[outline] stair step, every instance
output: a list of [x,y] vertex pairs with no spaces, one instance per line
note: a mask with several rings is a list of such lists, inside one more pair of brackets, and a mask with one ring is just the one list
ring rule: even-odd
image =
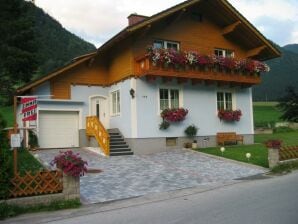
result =
[[132,152],[130,148],[112,148],[114,149],[110,149],[110,152]]
[[126,145],[126,142],[124,141],[110,141],[110,146],[115,145],[113,146],[120,145],[124,145],[122,144]]
[[110,136],[122,136],[118,133],[109,133]]
[[110,136],[110,139],[123,139],[123,137],[121,136]]
[[129,152],[112,152],[111,151],[110,156],[118,156],[129,155],[133,155],[133,152],[131,151]]
[[120,145],[114,145],[110,144],[110,148],[112,149],[113,147],[113,149],[118,148],[128,148],[129,146],[125,143],[124,143]]
[[119,143],[124,144],[125,144],[127,143],[123,140],[125,139],[115,139],[117,140],[113,139],[110,139],[110,143],[113,144],[121,144]]

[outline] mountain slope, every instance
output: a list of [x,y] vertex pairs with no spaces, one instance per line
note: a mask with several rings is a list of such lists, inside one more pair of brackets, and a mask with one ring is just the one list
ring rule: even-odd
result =
[[27,3],[31,5],[29,12],[35,21],[34,25],[35,31],[36,36],[35,36],[38,47],[37,53],[39,69],[36,76],[43,75],[65,64],[73,58],[96,50],[95,46],[87,42],[73,34],[68,31],[62,27],[60,23],[47,14],[41,9],[30,3]]
[[276,101],[285,94],[285,90],[287,86],[293,86],[294,88],[298,88],[298,53],[294,53],[297,49],[298,45],[294,44],[292,45],[288,45],[280,49],[282,53],[282,57],[274,59],[267,61],[267,62],[271,69],[269,73],[262,75],[262,82],[260,85],[253,87],[253,101]]
[[298,55],[298,44],[288,44],[290,45],[286,45],[282,48],[288,51],[290,51],[294,53],[297,53]]

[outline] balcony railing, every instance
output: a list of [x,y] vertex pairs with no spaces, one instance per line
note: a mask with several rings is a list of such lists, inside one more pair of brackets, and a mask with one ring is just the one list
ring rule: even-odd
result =
[[182,78],[190,79],[194,81],[209,81],[221,83],[227,83],[239,85],[245,85],[249,86],[261,83],[260,73],[251,73],[232,70],[228,70],[217,68],[216,66],[212,67],[202,66],[178,66],[163,64],[155,64],[150,60],[149,56],[144,56],[136,59],[135,62],[135,72],[138,77],[146,76],[155,77]]

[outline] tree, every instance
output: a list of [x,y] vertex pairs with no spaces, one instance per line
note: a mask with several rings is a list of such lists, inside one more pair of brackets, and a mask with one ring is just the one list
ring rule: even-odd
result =
[[23,0],[0,0],[0,92],[0,104],[8,104],[15,89],[24,83],[30,81],[33,74],[37,67],[37,62],[36,53],[37,47],[35,46],[34,21],[34,17],[28,14],[27,11],[29,10],[30,4],[29,4]]
[[297,91],[296,93],[294,88],[290,86],[291,87],[287,87],[286,91],[286,95],[280,99],[279,103],[277,107],[281,110],[283,114],[282,115],[280,118],[287,121],[294,122],[298,122],[298,93]]

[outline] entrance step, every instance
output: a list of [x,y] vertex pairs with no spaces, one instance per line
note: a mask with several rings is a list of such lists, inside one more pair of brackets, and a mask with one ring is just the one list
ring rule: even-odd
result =
[[110,136],[110,156],[116,156],[129,155],[133,155],[133,152],[128,145],[124,139],[121,133],[118,129],[109,129],[108,132]]

